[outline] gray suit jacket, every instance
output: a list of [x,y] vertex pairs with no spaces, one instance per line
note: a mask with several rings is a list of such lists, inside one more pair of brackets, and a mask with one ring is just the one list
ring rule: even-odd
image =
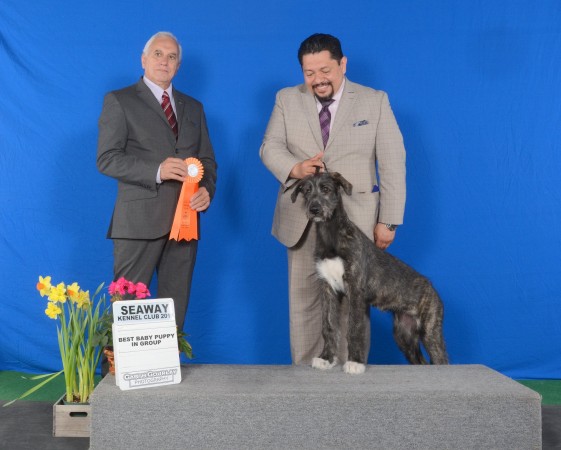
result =
[[[386,93],[353,83],[347,79],[338,109],[336,113],[323,159],[329,171],[341,173],[353,186],[352,196],[343,195],[345,207],[350,217],[369,238],[373,239],[373,228],[377,222],[402,224],[405,202],[405,151],[402,138]],[[290,198],[290,188],[297,180],[289,179],[289,174],[294,165],[313,156],[324,149],[315,99],[304,84],[279,91],[260,151],[261,160],[281,184],[278,194],[273,223],[272,233],[284,246],[291,247],[298,243],[308,223],[304,212],[302,196],[298,196],[297,202],[293,204]]]
[[118,192],[112,219],[108,232],[108,238],[151,239],[162,237],[170,231],[182,183],[174,181],[155,182],[160,163],[168,157],[188,158],[196,156],[204,165],[204,175],[199,185],[206,187],[212,199],[215,191],[216,167],[214,152],[209,138],[203,106],[200,102],[174,89],[173,94],[177,111],[178,131],[177,141],[159,103],[141,78],[137,84],[106,94],[99,122],[99,134],[97,156],[97,167],[102,173],[118,180]]

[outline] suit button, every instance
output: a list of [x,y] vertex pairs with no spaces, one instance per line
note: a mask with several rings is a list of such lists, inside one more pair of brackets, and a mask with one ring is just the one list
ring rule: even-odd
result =
[[177,149],[175,149],[175,153],[178,154],[179,152],[179,150]]

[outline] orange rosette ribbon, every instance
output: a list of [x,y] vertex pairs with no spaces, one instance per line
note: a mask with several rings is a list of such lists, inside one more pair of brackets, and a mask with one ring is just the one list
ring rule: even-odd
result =
[[170,240],[174,239],[180,241],[183,239],[188,241],[194,239],[198,240],[198,223],[197,212],[190,207],[190,200],[193,195],[198,189],[198,183],[203,178],[204,170],[202,163],[197,158],[187,158],[185,160],[188,174],[183,183],[178,202],[169,238]]

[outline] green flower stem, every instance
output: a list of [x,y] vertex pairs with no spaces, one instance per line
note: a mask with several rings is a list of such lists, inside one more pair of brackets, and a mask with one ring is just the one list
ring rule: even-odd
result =
[[[58,333],[59,341],[59,346],[65,379],[66,393],[66,402],[76,401],[87,402],[94,388],[95,371],[99,362],[101,352],[99,347],[90,345],[90,339],[95,335],[100,323],[100,313],[105,303],[105,296],[102,296],[95,307],[91,306],[86,309],[81,308],[78,304],[69,300],[63,305],[61,316],[61,326]],[[92,299],[92,306],[103,286],[103,282],[97,289]]]

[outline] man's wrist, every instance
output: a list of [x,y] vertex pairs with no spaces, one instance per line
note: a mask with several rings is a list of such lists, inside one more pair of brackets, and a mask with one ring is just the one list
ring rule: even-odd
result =
[[388,230],[393,232],[394,231],[397,229],[398,225],[394,224],[387,223],[383,223]]

